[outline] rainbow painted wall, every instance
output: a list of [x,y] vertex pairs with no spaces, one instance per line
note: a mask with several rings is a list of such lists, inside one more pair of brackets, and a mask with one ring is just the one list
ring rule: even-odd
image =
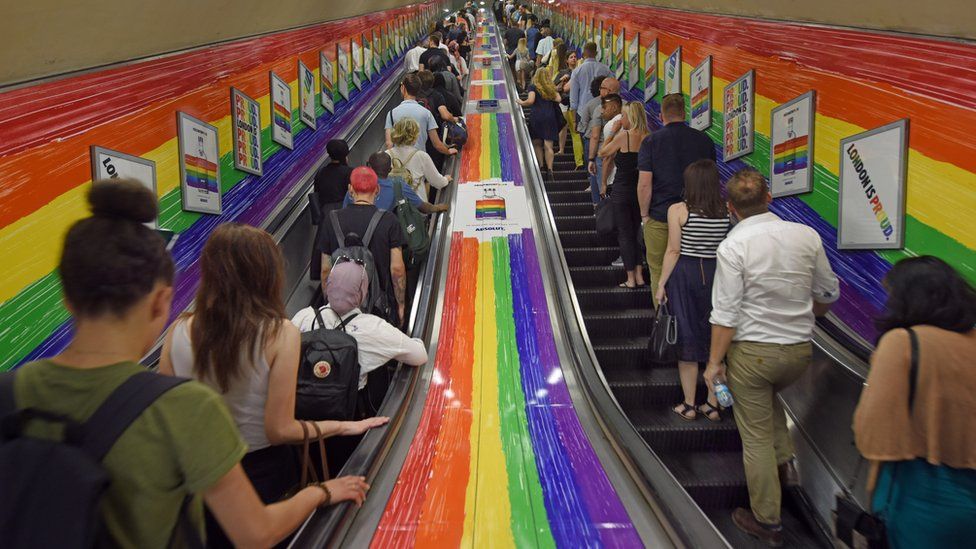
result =
[[[173,251],[177,266],[174,314],[189,305],[198,284],[197,257],[210,232],[220,223],[231,221],[260,225],[320,158],[326,141],[356,123],[359,114],[375,99],[381,84],[396,74],[400,58],[390,59],[382,73],[336,106],[335,115],[326,112],[316,98],[317,131],[299,121],[298,60],[314,70],[318,92],[319,52],[323,50],[335,65],[335,43],[345,44],[375,29],[396,27],[402,36],[420,37],[421,17],[437,13],[440,3],[429,2],[195,50],[61,78],[0,93],[0,247],[3,251],[4,265],[0,278],[0,371],[58,352],[69,340],[71,328],[55,270],[64,233],[73,222],[87,215],[85,195],[91,181],[90,146],[97,145],[155,161],[160,205],[159,227],[182,233]],[[215,125],[219,131],[223,214],[214,217],[181,210],[176,116],[178,110]],[[234,169],[232,154],[230,87],[237,88],[258,101],[261,111],[263,174],[262,178]],[[294,150],[283,149],[271,139],[269,70],[286,79],[292,91]]]
[[[927,254],[940,256],[976,285],[976,44],[922,37],[710,15],[620,3],[573,0],[553,6],[555,15],[582,18],[626,31],[627,42],[640,32],[640,65],[643,70],[645,49],[657,38],[659,68],[677,47],[682,47],[682,89],[688,99],[690,73],[707,55],[712,55],[712,106],[722,108],[722,88],[750,69],[756,69],[756,151],[735,161],[719,163],[724,179],[747,164],[769,176],[770,109],[812,89],[818,92],[815,147],[812,152],[815,169],[813,193],[774,200],[773,210],[782,217],[810,225],[821,233],[833,267],[842,278],[843,298],[833,311],[868,342],[876,337],[871,318],[883,307],[885,296],[880,281],[893,263],[905,257]],[[837,246],[839,144],[841,139],[903,118],[910,118],[905,249],[894,251],[838,251]],[[715,110],[709,133],[722,159],[723,112]],[[626,99],[642,99],[643,81],[624,93]],[[652,100],[648,110],[658,124],[659,103]],[[663,95],[663,82],[659,79],[658,101]]]

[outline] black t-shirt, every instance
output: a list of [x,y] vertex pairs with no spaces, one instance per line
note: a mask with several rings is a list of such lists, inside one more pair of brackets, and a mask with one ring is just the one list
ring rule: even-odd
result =
[[[460,117],[463,113],[460,101],[451,93],[448,90],[440,88],[435,88],[433,91],[441,96],[443,103],[447,108],[450,113],[456,117]],[[435,115],[436,117],[440,115]]]
[[441,92],[435,89],[421,91],[417,97],[418,102],[426,105],[433,115],[439,126],[443,124],[444,122],[439,111],[439,107],[446,105],[444,96]]
[[505,45],[507,54],[514,52],[517,47],[519,39],[526,37],[523,31],[515,27],[509,27],[504,34]]
[[350,176],[353,168],[345,164],[329,163],[324,166],[316,173],[313,184],[314,190],[319,196],[319,201],[321,205],[333,203],[341,203],[344,199],[346,195],[350,181]]
[[[391,257],[391,249],[402,247],[402,232],[396,217],[391,212],[384,212],[375,230],[368,248],[372,254],[375,262],[379,283],[386,292],[391,306],[397,304],[390,271]],[[355,233],[364,238],[370,221],[377,208],[373,205],[361,205],[353,204],[337,211],[339,225],[344,234]],[[339,247],[330,218],[322,221],[322,237],[320,241],[320,249],[322,253],[332,255]]]
[[430,71],[435,63],[435,58],[439,57],[440,58],[438,62],[442,63],[441,69],[449,69],[451,66],[450,60],[445,50],[438,47],[429,48],[420,56],[419,63],[423,65],[425,69]]
[[652,172],[652,193],[649,214],[651,218],[666,223],[668,207],[682,200],[684,189],[683,175],[686,168],[695,161],[703,159],[716,160],[715,145],[705,133],[687,126],[684,122],[672,122],[645,138],[642,143],[638,155],[638,170]]

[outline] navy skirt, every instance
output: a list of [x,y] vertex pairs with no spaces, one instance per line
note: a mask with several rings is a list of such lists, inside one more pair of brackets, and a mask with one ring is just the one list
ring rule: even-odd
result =
[[712,288],[716,266],[716,260],[681,255],[673,271],[666,284],[666,293],[670,312],[677,318],[678,332],[679,360],[691,362],[707,362],[709,357],[711,329],[709,319],[712,308],[711,301]]

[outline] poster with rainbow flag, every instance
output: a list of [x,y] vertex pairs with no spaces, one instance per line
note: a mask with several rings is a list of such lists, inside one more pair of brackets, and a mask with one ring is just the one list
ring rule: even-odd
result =
[[337,92],[334,85],[335,79],[335,66],[324,51],[320,51],[320,101],[324,109],[330,114],[334,114],[335,110],[335,96]]
[[177,111],[179,146],[179,158],[183,209],[187,211],[220,215],[222,211],[219,166],[219,158],[218,129],[214,126],[182,112]]
[[291,89],[288,83],[270,70],[271,109],[272,127],[272,140],[289,149],[293,148],[291,97]]
[[676,93],[680,94],[682,92],[681,85],[682,87],[681,75],[682,69],[681,52],[681,46],[678,46],[674,52],[667,59],[663,68],[664,72],[663,78],[664,84],[664,91],[665,95]]
[[231,87],[232,134],[234,143],[234,168],[258,176],[263,175],[262,161],[260,107],[258,102],[254,100],[236,88]]
[[772,109],[770,117],[771,123],[770,187],[773,198],[799,194],[812,191],[813,179],[814,124],[816,108],[816,91],[810,91]]
[[362,90],[364,76],[362,72],[363,68],[363,50],[361,45],[354,38],[350,40],[350,54],[352,58],[351,62],[350,79],[351,80],[350,84],[358,90]]
[[339,94],[339,98],[335,101],[338,102],[340,98],[348,101],[350,96],[350,83],[351,79],[350,72],[349,59],[345,51],[341,45],[336,43],[336,65],[337,69],[336,76],[336,82]]
[[723,158],[725,162],[750,154],[754,148],[754,133],[755,119],[754,114],[755,98],[754,71],[750,70],[743,75],[725,87],[723,95],[724,107],[724,129],[723,146],[724,154]]
[[385,49],[383,44],[382,31],[382,27],[379,27],[379,30],[374,29],[371,31],[372,39],[372,52],[371,59],[373,72],[378,75],[379,75],[385,65],[384,58],[383,60]]
[[646,49],[644,59],[644,76],[643,80],[644,90],[644,102],[651,102],[656,97],[658,90],[658,39],[654,39]]
[[298,65],[297,72],[299,88],[299,116],[301,121],[314,130],[316,128],[315,91],[315,79],[313,71],[306,66],[300,59]]
[[690,74],[690,95],[691,99],[690,112],[690,126],[701,131],[708,129],[712,123],[711,94],[711,68],[712,56],[707,56]]
[[626,53],[625,46],[626,42],[625,35],[625,29],[621,29],[619,34],[616,37],[614,48],[614,67],[613,71],[617,80],[623,80],[627,68],[626,61]]
[[629,46],[628,57],[628,86],[632,91],[638,89],[642,84],[641,80],[640,59],[640,32],[634,34],[634,36]]

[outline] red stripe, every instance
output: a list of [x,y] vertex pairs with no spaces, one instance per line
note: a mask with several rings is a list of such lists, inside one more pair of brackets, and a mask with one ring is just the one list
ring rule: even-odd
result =
[[798,137],[782,142],[774,147],[774,154],[779,154],[785,150],[794,149],[801,146],[806,146],[810,137],[805,135],[804,136]]
[[218,168],[216,163],[197,157],[188,154],[184,156],[186,165],[191,166],[215,173]]

